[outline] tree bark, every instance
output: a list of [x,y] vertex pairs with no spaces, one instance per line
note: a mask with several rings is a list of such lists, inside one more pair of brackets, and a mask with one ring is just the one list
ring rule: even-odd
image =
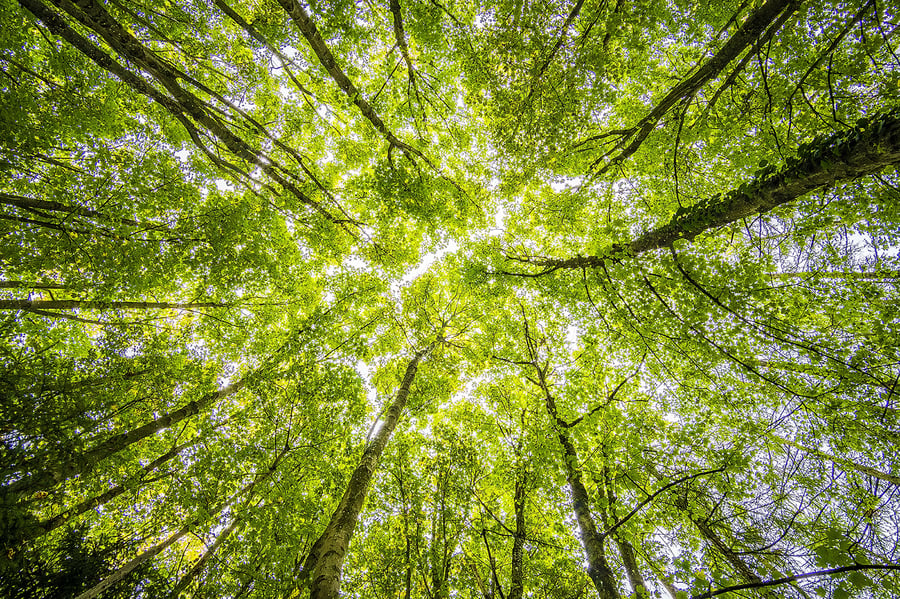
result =
[[431,164],[421,152],[398,139],[388,128],[359,90],[340,67],[312,20],[300,3],[296,0],[277,0],[291,18],[312,49],[321,64],[338,86],[358,108],[365,117],[386,140],[391,145],[422,159]]
[[[32,527],[24,529],[16,541],[20,542],[29,541],[40,537],[65,524],[74,518],[92,509],[105,504],[126,491],[129,487],[121,484],[115,486],[101,494],[83,501],[75,506]],[[138,477],[141,481],[146,475],[173,458],[186,448],[193,445],[198,441],[191,441],[174,447],[154,460],[142,469]]]
[[66,300],[0,300],[0,310],[68,310],[79,309],[102,310],[128,309],[133,310],[166,309],[187,309],[221,307],[226,307],[226,304],[211,302],[189,303],[118,301]]
[[619,599],[620,596],[614,575],[606,559],[604,545],[604,538],[598,533],[593,515],[590,509],[590,497],[583,484],[576,450],[567,433],[566,423],[558,416],[554,400],[546,382],[544,371],[535,361],[532,365],[538,373],[538,381],[544,394],[545,405],[563,450],[563,458],[567,475],[567,481],[573,500],[573,508],[580,533],[580,537],[588,563],[587,572],[596,589],[600,599]]
[[214,513],[198,517],[193,519],[167,538],[141,553],[105,578],[98,584],[77,596],[76,599],[93,599],[129,575],[133,570],[154,557],[189,533],[194,528],[213,515],[219,514],[227,507],[244,496],[249,496],[252,491],[257,484],[269,478],[276,470],[279,462],[286,452],[282,452],[275,460],[272,466],[263,474],[257,477],[235,494],[233,498],[222,505]]
[[[637,563],[633,546],[618,530],[614,530],[612,535],[621,556],[629,583],[636,597],[643,599],[649,596],[645,581]],[[619,521],[616,508],[617,498],[610,481],[607,466],[604,464],[603,475],[604,479],[602,485],[606,496],[609,513],[614,523]],[[604,515],[604,524],[608,529],[608,526]]]
[[171,599],[178,599],[180,593],[185,590],[204,568],[206,564],[215,554],[221,545],[231,534],[240,522],[240,518],[233,518],[229,525],[219,534],[214,542],[207,549],[186,574],[181,578],[172,591],[170,595]]
[[562,269],[602,268],[605,262],[639,254],[648,251],[670,247],[678,240],[692,240],[702,233],[734,222],[746,217],[762,214],[825,186],[875,173],[891,165],[900,163],[900,108],[880,115],[857,127],[807,145],[801,158],[788,160],[788,165],[779,172],[767,176],[764,169],[755,180],[721,196],[716,195],[677,213],[668,223],[650,231],[633,240],[613,244],[600,254],[563,259],[554,258],[506,256],[511,260],[543,268],[539,272],[527,273],[501,271],[500,274],[519,276],[540,276]]
[[768,433],[765,435],[780,444],[798,449],[822,459],[830,461],[843,467],[861,474],[873,477],[896,486],[900,487],[900,476],[895,475],[878,470],[855,462],[846,458],[831,455],[823,451],[809,447],[800,444],[783,438],[773,433]]
[[614,538],[624,565],[629,582],[636,597],[641,599],[649,597],[646,584],[639,568],[635,554],[634,547],[617,533]]
[[301,582],[308,582],[311,590],[310,599],[335,599],[339,596],[342,568],[372,478],[385,448],[402,415],[420,362],[434,348],[433,344],[413,355],[407,367],[394,401],[388,409],[381,427],[365,450],[355,470],[339,503],[323,533],[314,544],[301,572]]
[[[5,502],[13,502],[25,494],[49,488],[74,476],[89,473],[104,459],[160,431],[197,414],[216,402],[237,392],[246,385],[247,377],[231,384],[218,391],[208,393],[201,398],[130,431],[116,435],[68,461],[57,464],[19,479],[5,487],[0,494]],[[18,470],[27,471],[35,467],[44,460],[34,459],[22,465]]]
[[[741,26],[713,56],[699,67],[693,74],[676,85],[651,111],[634,126],[620,133],[622,137],[616,147],[621,147],[629,139],[634,138],[628,146],[621,150],[600,172],[604,172],[614,164],[623,161],[635,153],[643,142],[669,110],[679,102],[692,97],[707,83],[719,75],[723,69],[760,38],[765,33],[770,36],[775,32],[765,32],[773,24],[774,29],[779,28],[787,19],[778,17],[784,13],[791,14],[798,8],[803,0],[769,0],[750,14]],[[589,138],[581,143],[598,139],[607,135]]]
[[526,534],[525,516],[527,481],[527,474],[524,467],[520,467],[516,480],[514,500],[514,506],[516,525],[512,549],[511,562],[510,588],[507,597],[511,599],[522,599],[524,590],[524,542]]

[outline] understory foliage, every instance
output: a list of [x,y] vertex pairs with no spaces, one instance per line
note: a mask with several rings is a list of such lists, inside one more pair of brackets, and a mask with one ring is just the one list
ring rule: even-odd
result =
[[0,571],[2,597],[187,597],[475,599],[879,597],[900,596],[900,108],[899,5],[875,0],[594,1],[0,0]]

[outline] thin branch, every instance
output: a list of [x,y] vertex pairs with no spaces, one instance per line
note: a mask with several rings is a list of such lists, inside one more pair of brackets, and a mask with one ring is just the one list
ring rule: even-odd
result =
[[680,484],[686,481],[705,475],[717,473],[726,470],[727,466],[694,474],[683,477],[664,486],[651,494],[634,508],[625,516],[619,520],[604,532],[599,535],[603,539],[611,534],[617,529],[623,525],[635,515],[646,505],[659,495],[672,487]]
[[851,566],[847,566],[811,572],[764,581],[757,583],[750,583],[725,587],[712,591],[693,596],[691,599],[710,599],[716,596],[735,591],[781,585],[803,579],[856,571],[867,570],[900,570],[900,565],[886,564],[865,565],[859,564]]

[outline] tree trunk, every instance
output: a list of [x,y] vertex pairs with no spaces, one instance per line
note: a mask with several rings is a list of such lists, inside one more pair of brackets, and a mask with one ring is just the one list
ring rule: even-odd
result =
[[112,217],[98,211],[78,206],[69,206],[55,201],[39,200],[0,192],[0,204],[5,204],[33,211],[44,211],[59,212],[81,216],[95,218],[115,223],[120,223],[143,228],[152,229],[167,228],[159,223],[142,223],[131,219]]
[[208,561],[213,557],[221,545],[231,534],[240,522],[240,518],[234,518],[231,522],[217,537],[198,560],[184,576],[179,580],[170,595],[171,599],[177,599],[180,593],[185,590],[203,569]]
[[[635,153],[643,142],[669,110],[679,102],[692,97],[706,84],[717,77],[727,65],[733,61],[749,47],[753,46],[765,32],[767,37],[771,37],[800,5],[803,0],[769,0],[748,15],[740,27],[717,52],[685,79],[673,88],[650,112],[633,127],[627,130],[618,145],[619,148],[629,139],[634,138],[631,143],[612,159],[600,172],[604,172],[613,164],[623,161]],[[600,138],[596,136],[580,143]],[[746,63],[742,62],[738,66],[738,70]]]
[[516,480],[514,500],[514,506],[516,525],[512,549],[511,564],[511,579],[508,599],[522,599],[524,590],[524,542],[526,534],[525,519],[527,480],[527,473],[524,468],[520,468]]
[[552,421],[563,450],[563,457],[567,475],[567,481],[573,500],[573,508],[578,526],[581,540],[586,556],[588,564],[587,572],[596,589],[600,599],[619,599],[620,596],[614,575],[605,557],[604,539],[597,531],[595,522],[591,512],[589,495],[583,484],[576,450],[567,433],[567,426],[558,415],[554,400],[547,385],[544,372],[537,364],[532,363],[538,374],[540,385],[544,393],[546,409]]
[[[615,530],[612,536],[619,550],[630,586],[637,597],[642,598],[649,597],[646,584],[637,563],[633,546],[627,539],[623,538],[619,530]],[[616,510],[617,497],[610,483],[606,466],[604,464],[604,477],[603,486],[606,495],[608,508],[613,521],[618,521],[618,516]]]
[[420,362],[433,348],[433,344],[413,355],[408,365],[394,401],[388,409],[381,427],[375,435],[371,443],[365,450],[357,467],[354,472],[340,501],[324,531],[312,548],[301,573],[301,582],[309,581],[311,591],[310,599],[335,599],[339,596],[342,568],[368,489],[382,453],[399,421],[406,403]]
[[[68,461],[53,465],[43,470],[26,476],[10,484],[2,490],[2,497],[5,502],[14,502],[24,494],[46,489],[77,475],[89,473],[104,459],[160,431],[197,414],[216,402],[239,391],[246,385],[247,377],[231,384],[218,391],[209,393],[177,410],[164,415],[137,428],[127,432],[115,435],[91,449]],[[43,460],[34,459],[21,466],[19,471],[28,471]]]
[[296,0],[278,0],[279,4],[291,18],[312,49],[321,64],[338,86],[359,109],[364,116],[387,141],[391,145],[426,160],[420,152],[397,138],[388,128],[359,90],[340,67],[312,20],[300,3]]
[[900,476],[895,475],[888,473],[860,464],[848,459],[834,456],[820,450],[802,445],[798,443],[785,439],[772,433],[766,433],[766,436],[784,446],[793,447],[822,459],[830,461],[843,467],[861,474],[873,477],[896,486],[900,487]]
[[[101,494],[83,501],[75,506],[30,528],[24,529],[17,540],[21,542],[32,540],[40,537],[65,524],[74,518],[90,510],[105,504],[126,491],[130,486],[119,484]],[[191,441],[174,447],[154,460],[142,469],[138,478],[142,480],[147,474],[173,458],[186,448],[193,445],[198,441]]]
[[211,517],[220,513],[227,507],[245,496],[249,498],[255,486],[269,478],[275,472],[280,461],[287,452],[283,451],[274,461],[271,467],[264,473],[255,477],[253,481],[246,485],[240,490],[228,501],[224,503],[214,512],[205,514],[193,519],[167,538],[141,553],[105,578],[98,584],[77,596],[76,599],[93,599],[126,577],[135,569],[157,555],[189,533],[192,529]]
[[138,310],[159,309],[185,309],[223,307],[228,305],[214,302],[195,303],[145,302],[123,301],[111,301],[113,302],[82,300],[0,300],[0,310],[65,310],[80,309],[103,310],[126,309]]
[[730,224],[743,218],[764,213],[823,187],[875,173],[891,165],[900,163],[900,109],[876,116],[864,125],[809,144],[803,157],[787,161],[789,166],[776,173],[767,176],[764,171],[755,180],[721,196],[714,196],[678,213],[666,224],[646,233],[634,240],[613,244],[600,254],[591,256],[578,256],[566,259],[530,257],[522,258],[507,256],[512,260],[543,268],[537,273],[500,272],[504,274],[522,276],[538,276],[562,269],[601,268],[606,261],[668,247],[680,239],[692,240],[701,233]]
[[623,562],[629,582],[636,596],[642,599],[649,596],[645,582],[638,565],[633,546],[626,540],[615,534],[614,538],[622,558]]

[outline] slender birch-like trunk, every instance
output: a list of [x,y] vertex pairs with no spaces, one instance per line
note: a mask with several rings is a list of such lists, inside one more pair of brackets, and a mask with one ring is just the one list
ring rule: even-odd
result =
[[[129,488],[121,484],[113,487],[101,494],[85,500],[65,511],[21,532],[18,541],[26,541],[36,539],[69,522],[83,513],[105,504],[125,492]],[[146,475],[173,458],[186,448],[193,445],[198,441],[191,441],[174,447],[154,460],[142,469],[138,478],[143,479]]]

